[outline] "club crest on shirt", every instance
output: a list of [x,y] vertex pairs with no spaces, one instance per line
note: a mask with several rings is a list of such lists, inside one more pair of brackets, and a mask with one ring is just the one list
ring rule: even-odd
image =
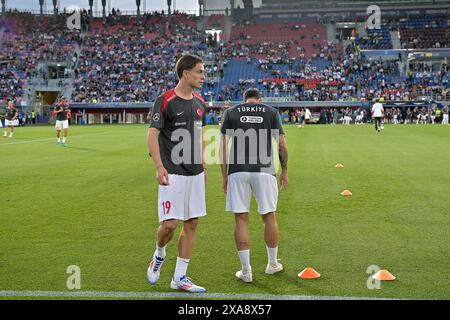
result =
[[197,108],[197,113],[199,117],[202,117],[203,115],[203,110],[201,108]]

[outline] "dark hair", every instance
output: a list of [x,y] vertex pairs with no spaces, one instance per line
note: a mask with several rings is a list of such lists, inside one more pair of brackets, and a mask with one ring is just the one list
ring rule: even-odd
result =
[[244,93],[244,101],[248,101],[246,100],[253,98],[257,99],[261,99],[261,94],[259,90],[255,88],[249,88],[251,89],[247,89]]
[[189,55],[185,55],[178,60],[176,64],[176,71],[179,79],[181,79],[184,71],[193,69],[198,63],[203,63],[203,60],[199,57],[195,55],[191,55],[187,54]]

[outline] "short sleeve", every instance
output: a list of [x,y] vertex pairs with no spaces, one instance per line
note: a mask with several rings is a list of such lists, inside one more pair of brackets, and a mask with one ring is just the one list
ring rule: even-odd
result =
[[225,135],[227,129],[231,129],[231,125],[230,121],[229,110],[226,110],[223,114],[222,118],[221,133]]
[[273,117],[273,124],[271,129],[275,129],[278,130],[279,134],[285,134],[282,126],[281,119],[281,118],[278,111],[275,109],[274,108]]
[[202,122],[202,126],[206,126],[206,105],[204,104],[202,104],[203,108]]
[[155,128],[162,129],[164,126],[164,118],[162,112],[162,105],[163,99],[162,97],[158,97],[155,102],[152,109],[152,114],[150,122],[150,127]]

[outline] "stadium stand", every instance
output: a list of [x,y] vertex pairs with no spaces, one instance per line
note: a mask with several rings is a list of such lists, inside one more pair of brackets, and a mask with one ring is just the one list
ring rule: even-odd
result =
[[[402,48],[448,48],[450,44],[449,16],[441,14],[422,16],[414,15],[383,19],[381,29],[367,29],[350,40],[338,41],[329,38],[329,29],[338,21],[347,21],[361,24],[361,17],[281,19],[256,19],[235,22],[231,29],[230,40],[217,43],[209,41],[203,31],[196,29],[200,18],[177,12],[170,16],[157,12],[143,14],[139,20],[134,16],[122,15],[118,9],[104,18],[88,18],[88,12],[83,12],[83,30],[71,31],[63,27],[68,14],[60,14],[55,25],[52,16],[40,16],[25,12],[8,11],[2,20],[2,45],[0,49],[0,100],[11,98],[20,104],[33,79],[46,79],[52,76],[41,65],[49,61],[69,61],[74,70],[71,85],[71,102],[84,103],[151,102],[166,89],[174,86],[177,80],[174,67],[176,61],[185,51],[208,57],[205,67],[208,76],[201,93],[210,102],[229,100],[240,101],[246,88],[257,87],[263,92],[264,97],[272,101],[370,101],[377,96],[387,101],[411,101],[425,97],[444,100],[449,99],[449,72],[447,64],[407,63],[406,57],[392,55],[388,58],[363,54],[365,50],[388,50],[393,48],[392,32],[398,32]],[[202,28],[225,28],[226,20],[224,14],[214,14],[207,19]]]

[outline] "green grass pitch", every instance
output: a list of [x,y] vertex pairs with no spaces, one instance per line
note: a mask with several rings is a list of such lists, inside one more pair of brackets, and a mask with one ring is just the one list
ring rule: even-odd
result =
[[[197,241],[188,271],[189,277],[212,293],[249,293],[360,297],[450,299],[449,257],[450,251],[450,126],[430,125],[388,125],[380,135],[370,126],[326,126],[312,125],[302,129],[292,126],[285,126],[289,152],[289,185],[287,190],[280,193],[277,216],[280,229],[279,257],[285,268],[283,272],[270,276],[264,274],[267,258],[263,235],[263,226],[253,201],[250,215],[251,255],[254,283],[246,284],[235,278],[234,274],[240,267],[233,236],[234,220],[232,214],[224,212],[225,198],[221,191],[220,169],[218,165],[209,165],[209,182],[206,193],[208,215],[199,221]],[[57,147],[53,127],[17,128],[13,139],[0,138],[0,290],[37,290],[66,291],[67,267],[74,264],[81,268],[81,291],[171,292],[169,284],[174,270],[177,251],[176,241],[172,241],[167,247],[167,258],[159,283],[151,287],[146,280],[146,270],[155,245],[157,222],[157,186],[153,161],[148,157],[146,143],[147,125],[106,125],[102,126],[72,126],[69,130],[69,148]],[[387,269],[398,278],[394,281],[381,283],[381,289],[369,290],[366,285],[369,275],[366,271],[371,264]],[[297,274],[307,266],[314,267],[321,275],[320,280],[299,280]],[[353,191],[352,197],[339,196],[344,188]],[[336,162],[344,163],[344,169],[334,169]]]

